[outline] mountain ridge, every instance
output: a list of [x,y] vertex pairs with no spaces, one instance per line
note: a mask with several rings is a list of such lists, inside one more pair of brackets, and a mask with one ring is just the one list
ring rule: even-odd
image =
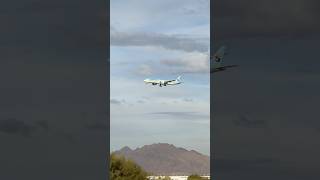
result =
[[210,175],[210,160],[209,156],[200,153],[194,150],[188,150],[184,148],[174,146],[173,144],[163,143],[153,143],[155,144],[146,145],[132,149],[130,147],[126,146],[117,151],[112,152],[115,154],[123,156],[134,161],[149,173],[153,175],[189,175],[193,174],[206,175]]

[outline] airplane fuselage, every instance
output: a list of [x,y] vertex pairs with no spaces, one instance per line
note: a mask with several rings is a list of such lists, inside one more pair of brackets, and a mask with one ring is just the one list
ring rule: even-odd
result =
[[152,80],[148,81],[148,80],[143,81],[147,84],[158,85],[161,87],[163,86],[172,85],[176,85],[181,84],[181,82],[177,82],[175,81],[171,82],[167,82],[160,80]]
[[179,77],[175,80],[162,80],[158,79],[158,80],[145,79],[144,81],[146,84],[159,85],[160,87],[170,85],[176,85],[181,84],[180,77]]

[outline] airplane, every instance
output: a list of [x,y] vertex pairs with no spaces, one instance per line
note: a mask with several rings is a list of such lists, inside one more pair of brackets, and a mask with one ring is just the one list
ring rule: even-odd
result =
[[172,80],[162,80],[158,79],[160,80],[145,79],[144,81],[146,84],[159,85],[160,87],[170,85],[177,85],[182,83],[181,78],[181,76],[178,76],[176,79]]
[[[213,67],[211,68],[210,73],[213,73],[226,70],[227,68],[236,67],[239,65],[228,65],[224,66],[222,65],[222,61],[224,57],[226,54],[226,48],[227,47],[223,46],[219,48],[214,55],[213,63]],[[213,57],[209,58],[212,59],[212,58]]]

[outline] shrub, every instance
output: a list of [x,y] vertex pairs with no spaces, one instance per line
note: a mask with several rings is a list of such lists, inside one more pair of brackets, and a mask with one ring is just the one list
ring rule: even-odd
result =
[[125,157],[113,154],[111,154],[110,157],[110,176],[111,180],[148,180],[147,178],[147,174],[141,167],[131,160],[129,160],[125,159]]
[[200,176],[195,174],[196,175],[191,175],[186,179],[189,180],[207,180],[207,178],[204,178]]

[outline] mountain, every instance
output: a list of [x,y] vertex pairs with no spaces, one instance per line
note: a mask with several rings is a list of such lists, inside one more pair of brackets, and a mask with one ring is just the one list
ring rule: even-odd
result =
[[127,146],[113,153],[124,156],[127,158],[132,160],[138,164],[146,171],[154,175],[189,175],[194,174],[205,175],[209,175],[210,169],[210,161],[209,157],[193,150],[187,150],[183,148],[178,148],[173,145],[165,143],[160,143],[156,144],[147,145],[133,150],[128,147]]

